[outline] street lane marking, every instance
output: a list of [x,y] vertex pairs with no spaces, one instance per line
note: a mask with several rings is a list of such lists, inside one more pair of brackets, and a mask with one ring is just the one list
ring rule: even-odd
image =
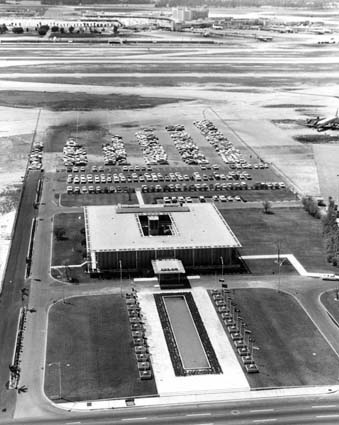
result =
[[265,412],[272,412],[275,410],[273,409],[258,409],[254,410],[250,410],[250,413],[254,413]]
[[261,423],[270,422],[277,421],[277,419],[275,418],[266,418],[268,419],[263,419],[253,420],[254,423]]
[[214,423],[212,422],[208,423],[200,423],[196,425],[214,425]]
[[212,414],[209,412],[205,412],[207,413],[198,413],[186,414],[185,416],[191,417],[196,416],[209,416]]
[[311,406],[311,408],[334,408],[338,406],[336,405],[313,405],[315,406]]
[[315,417],[317,418],[335,418],[339,417],[339,414],[329,414],[327,415],[321,415]]
[[137,417],[133,418],[123,418],[122,421],[132,421],[141,420],[145,420],[148,418],[146,417]]
[[75,422],[69,422],[65,424],[67,425],[72,425],[81,424],[81,422],[79,421]]

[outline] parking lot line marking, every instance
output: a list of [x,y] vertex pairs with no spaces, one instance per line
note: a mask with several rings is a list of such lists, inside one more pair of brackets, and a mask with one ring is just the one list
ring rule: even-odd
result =
[[202,413],[196,413],[186,414],[187,417],[200,416],[209,416],[212,414],[209,412],[206,412]]
[[254,413],[265,412],[272,412],[275,410],[273,409],[258,409],[254,410],[250,410],[250,413]]

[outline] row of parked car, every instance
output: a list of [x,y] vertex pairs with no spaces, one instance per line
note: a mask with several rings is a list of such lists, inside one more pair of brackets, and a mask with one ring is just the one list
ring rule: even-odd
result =
[[111,143],[107,143],[102,145],[103,154],[104,158],[104,165],[127,165],[127,153],[121,136],[117,135],[113,135],[112,138]]
[[82,145],[78,144],[74,138],[70,137],[66,141],[65,145],[63,149],[63,162],[66,167],[74,165],[79,166],[86,166],[88,162],[87,153],[86,149]]
[[85,185],[77,186],[79,185],[73,186],[75,185],[68,185],[66,189],[67,194],[79,194],[96,193],[96,194],[103,193],[131,193],[135,192],[135,190],[126,186],[123,187],[119,185],[114,186],[88,185],[90,186]]
[[215,191],[238,190],[245,190],[249,189],[249,188],[246,182],[236,182],[232,183],[227,183],[222,184],[218,183],[212,184],[201,183],[189,184],[184,183],[170,184],[163,186],[159,184],[155,185],[141,185],[141,191],[145,193],[156,192],[169,192],[204,191]]
[[140,380],[152,379],[152,371],[147,339],[145,336],[145,331],[143,317],[140,306],[136,290],[131,293],[126,293],[126,304],[129,320],[130,327],[137,364],[137,368],[139,373]]
[[169,133],[172,139],[184,162],[190,165],[194,165],[199,164],[201,165],[210,163],[205,156],[194,142],[192,138],[181,124],[176,126],[167,126],[166,128]]
[[[72,183],[77,184],[100,184],[112,183],[116,184],[123,183],[130,183],[134,181],[125,177],[123,173],[119,173],[109,174],[102,173],[100,174],[69,174],[67,177],[67,185]],[[138,181],[138,177],[137,177],[136,181]]]
[[247,162],[243,155],[241,154],[240,150],[235,148],[233,144],[225,137],[221,131],[219,131],[212,121],[208,120],[200,120],[193,123],[200,131],[204,135],[206,139],[214,148],[218,154],[222,159],[224,163],[229,164],[247,164]]
[[185,196],[187,197],[181,196],[172,196],[170,197],[166,196],[162,198],[162,202],[165,204],[189,203],[193,203],[195,199],[196,200],[202,203],[206,202],[210,200],[214,202],[231,202],[235,201],[238,202],[242,201],[242,198],[238,195],[235,196],[215,195],[210,198],[206,198],[206,197],[201,195],[201,196],[194,198],[196,197]]
[[31,151],[29,155],[28,168],[30,170],[40,170],[42,167],[43,146],[43,142],[34,141],[32,147]]
[[141,186],[141,191],[145,193],[156,192],[169,192],[200,191],[218,191],[241,190],[252,190],[269,189],[274,190],[285,189],[286,187],[284,182],[264,182],[256,183],[250,186],[244,180],[239,182],[217,183],[206,184],[208,183],[196,183],[192,184],[182,183],[172,183],[164,185],[157,184],[155,185],[147,185],[145,184]]
[[145,162],[148,165],[167,165],[168,161],[167,154],[163,146],[159,143],[159,139],[154,133],[154,128],[145,128],[140,131],[136,132],[135,135],[138,141],[140,147],[142,151]]

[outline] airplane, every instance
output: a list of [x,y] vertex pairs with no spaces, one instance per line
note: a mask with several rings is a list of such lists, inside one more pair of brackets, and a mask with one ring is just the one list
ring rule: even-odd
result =
[[330,118],[324,117],[319,117],[319,116],[315,118],[307,119],[306,124],[307,126],[312,127],[317,129],[317,131],[324,131],[328,129],[339,129],[339,123],[338,108],[335,115],[336,116],[328,117]]

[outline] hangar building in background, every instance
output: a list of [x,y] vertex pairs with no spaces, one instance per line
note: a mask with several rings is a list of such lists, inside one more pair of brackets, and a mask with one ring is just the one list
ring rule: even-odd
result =
[[221,263],[227,266],[237,262],[237,249],[241,246],[238,240],[215,206],[211,203],[178,206],[171,205],[95,206],[84,207],[87,250],[90,261],[90,271],[95,272],[127,270],[132,271],[139,271],[152,268],[152,260],[173,259],[180,260],[186,269],[206,268],[213,266],[220,267]]

